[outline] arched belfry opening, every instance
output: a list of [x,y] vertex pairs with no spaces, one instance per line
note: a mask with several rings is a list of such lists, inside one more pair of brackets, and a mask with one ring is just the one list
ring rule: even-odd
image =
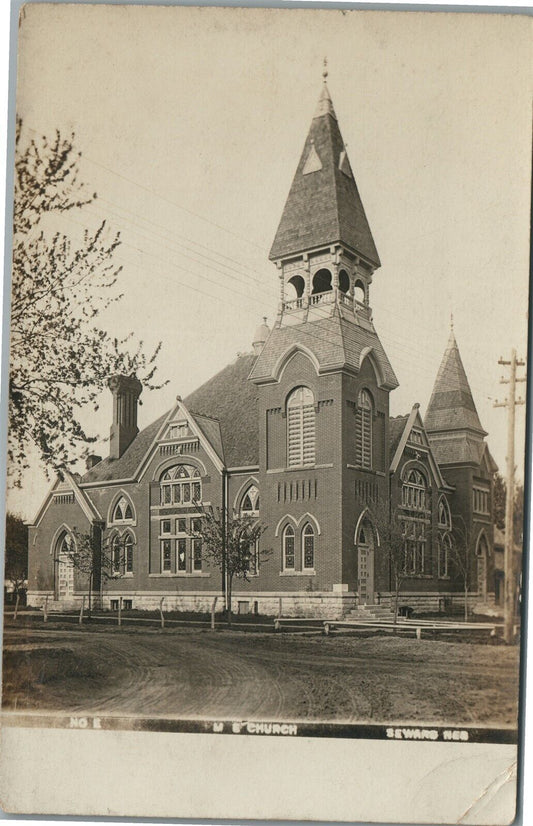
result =
[[366,301],[366,293],[364,284],[359,278],[354,285],[354,298],[357,303],[364,304]]
[[342,293],[348,294],[350,290],[350,279],[348,274],[345,269],[341,269],[339,273],[339,288]]
[[330,270],[326,268],[322,268],[314,274],[312,284],[312,294],[315,295],[322,293],[332,291],[332,274]]
[[296,275],[291,278],[287,282],[289,289],[288,288],[287,299],[289,300],[301,298],[303,295],[305,287],[305,283],[304,278],[300,275]]

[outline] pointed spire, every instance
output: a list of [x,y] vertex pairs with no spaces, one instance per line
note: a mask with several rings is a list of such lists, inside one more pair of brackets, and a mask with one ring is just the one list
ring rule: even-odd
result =
[[375,268],[380,266],[380,261],[348,158],[345,144],[340,131],[326,81],[328,74],[325,60],[323,74],[323,82],[317,107],[292,184],[269,257],[274,260],[322,246],[341,243],[366,260]]
[[426,412],[425,425],[427,431],[450,431],[465,430],[474,431],[482,435],[486,435],[486,431],[482,428],[459,351],[452,325],[448,342],[436,379],[430,401]]

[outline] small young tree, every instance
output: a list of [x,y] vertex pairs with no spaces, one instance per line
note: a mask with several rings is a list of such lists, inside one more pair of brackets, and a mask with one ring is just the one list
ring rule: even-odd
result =
[[28,529],[21,517],[8,511],[6,515],[5,554],[5,580],[11,584],[14,596],[23,593],[27,577],[28,563]]
[[395,624],[398,617],[400,596],[402,587],[407,575],[407,558],[406,551],[407,531],[405,521],[399,508],[390,508],[389,502],[383,502],[376,507],[372,514],[375,526],[379,534],[381,545],[379,557],[381,560],[382,570],[389,575],[393,597],[394,620]]
[[468,622],[468,604],[469,594],[472,589],[473,563],[474,553],[472,532],[467,526],[463,517],[457,514],[452,514],[453,526],[453,536],[449,550],[450,560],[453,572],[460,580],[462,584],[464,597],[464,621]]
[[107,580],[118,578],[124,569],[124,547],[120,545],[115,545],[111,551],[107,543],[101,544],[95,533],[83,533],[74,528],[72,532],[74,541],[63,552],[63,560],[86,578],[88,612],[89,616],[92,608],[92,595],[94,588],[95,579],[98,575],[101,583]]
[[200,510],[202,515],[200,531],[202,542],[202,555],[220,571],[225,580],[227,620],[229,627],[231,623],[231,611],[233,582],[235,578],[249,581],[250,574],[256,572],[261,560],[266,558],[270,552],[259,548],[260,538],[266,529],[265,525],[252,516],[239,514],[234,511],[230,513],[219,508],[205,507]]

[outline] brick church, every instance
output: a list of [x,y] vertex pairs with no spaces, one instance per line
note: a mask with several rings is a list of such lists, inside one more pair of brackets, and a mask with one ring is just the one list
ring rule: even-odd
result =
[[30,527],[28,604],[78,606],[87,587],[84,575],[68,564],[67,554],[80,534],[92,534],[95,547],[109,548],[114,568],[111,578],[94,578],[94,598],[104,607],[155,608],[163,596],[165,609],[207,610],[224,591],[223,575],[202,556],[200,504],[258,518],[267,527],[259,543],[270,552],[266,558],[252,557],[248,578],[234,581],[232,609],[241,612],[276,613],[281,599],[284,613],[339,616],[358,606],[390,602],[393,585],[384,532],[377,514],[385,510],[398,515],[404,536],[401,604],[438,610],[453,596],[460,601],[463,586],[451,553],[455,543],[469,539],[470,589],[481,602],[494,590],[492,484],[495,469],[452,330],[424,420],[416,403],[406,415],[389,417],[389,395],[399,383],[374,327],[370,288],[380,261],[360,197],[325,79],[319,100],[270,253],[280,283],[279,311],[271,331],[265,323],[258,328],[252,349],[139,432],[136,409],[142,387],[135,377],[117,376],[109,380],[113,408],[108,457],[91,457],[84,476],[66,473],[52,487]]

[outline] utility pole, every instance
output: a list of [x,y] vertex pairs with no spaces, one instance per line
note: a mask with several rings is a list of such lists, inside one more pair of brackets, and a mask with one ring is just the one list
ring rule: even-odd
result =
[[501,378],[500,384],[509,384],[509,394],[504,402],[495,402],[494,407],[506,407],[508,412],[507,466],[504,559],[504,639],[507,644],[511,643],[513,639],[514,609],[515,596],[514,567],[513,561],[514,555],[514,495],[515,473],[515,406],[526,403],[522,398],[516,399],[516,382],[526,382],[526,377],[516,378],[516,368],[526,365],[524,361],[517,359],[516,350],[512,349],[510,362],[500,357],[498,364],[510,367],[510,379]]

